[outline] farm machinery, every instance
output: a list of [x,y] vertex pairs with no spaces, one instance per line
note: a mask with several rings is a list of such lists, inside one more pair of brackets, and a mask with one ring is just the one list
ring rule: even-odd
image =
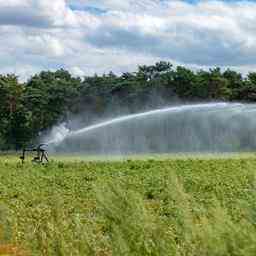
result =
[[26,157],[26,153],[31,152],[35,152],[36,154],[32,160],[32,162],[42,164],[46,162],[49,162],[48,157],[48,153],[44,147],[47,144],[41,144],[36,147],[32,148],[24,148],[22,151],[22,156],[21,154],[20,158],[23,164],[24,162]]

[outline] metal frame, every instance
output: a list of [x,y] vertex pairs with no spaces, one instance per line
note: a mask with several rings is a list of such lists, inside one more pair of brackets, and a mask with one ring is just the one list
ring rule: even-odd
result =
[[36,156],[33,158],[32,162],[36,163],[40,163],[41,164],[45,162],[49,162],[48,158],[48,154],[46,150],[41,147],[47,144],[41,144],[35,148],[25,149],[22,150],[22,156],[21,154],[20,158],[22,162],[23,163],[24,163],[26,154],[26,152],[36,152]]

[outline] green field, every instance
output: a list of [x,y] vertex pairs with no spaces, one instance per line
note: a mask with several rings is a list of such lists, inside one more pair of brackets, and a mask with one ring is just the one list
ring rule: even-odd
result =
[[115,161],[95,161],[96,158],[64,157],[55,157],[48,165],[38,165],[27,162],[22,166],[15,156],[2,155],[0,161],[0,255],[128,255],[196,255],[256,255],[256,158],[254,154],[239,155],[175,156],[157,156],[133,157],[126,159],[114,158]]

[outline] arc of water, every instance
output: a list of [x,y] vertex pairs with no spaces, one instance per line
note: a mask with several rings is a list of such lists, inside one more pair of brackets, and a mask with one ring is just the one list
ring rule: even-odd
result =
[[150,116],[159,114],[172,113],[182,112],[190,110],[208,110],[213,108],[215,111],[220,110],[226,107],[231,106],[235,109],[235,108],[243,106],[243,104],[235,103],[232,104],[228,103],[223,102],[219,103],[199,104],[177,106],[160,109],[153,110],[141,113],[133,114],[128,115],[119,117],[96,124],[80,129],[76,131],[71,131],[64,135],[61,139],[59,137],[58,140],[54,139],[50,141],[47,142],[47,144],[58,144],[65,140],[65,139],[69,137],[78,135],[97,129],[119,123],[127,121],[134,119],[142,118]]
[[203,108],[207,109],[213,107],[213,106],[218,107],[226,107],[228,103],[213,103],[211,104],[202,104],[188,105],[172,107],[154,110],[146,112],[136,114],[132,114],[125,116],[118,117],[110,120],[86,127],[74,132],[72,132],[67,136],[73,136],[88,132],[92,130],[99,129],[99,128],[108,126],[114,124],[119,123],[130,120],[154,115],[167,113],[171,112],[175,113],[176,112],[180,112],[188,110],[193,110]]

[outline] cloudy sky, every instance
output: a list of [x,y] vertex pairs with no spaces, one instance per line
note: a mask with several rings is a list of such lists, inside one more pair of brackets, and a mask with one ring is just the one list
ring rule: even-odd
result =
[[194,68],[207,68],[211,66],[231,67],[244,73],[256,70],[256,1],[228,0],[99,0],[0,0],[0,73],[17,73],[22,80],[42,70],[54,70],[60,68],[64,68],[79,76],[106,73],[111,70],[117,73],[128,71],[134,71],[139,64],[152,64],[157,61],[164,60]]

